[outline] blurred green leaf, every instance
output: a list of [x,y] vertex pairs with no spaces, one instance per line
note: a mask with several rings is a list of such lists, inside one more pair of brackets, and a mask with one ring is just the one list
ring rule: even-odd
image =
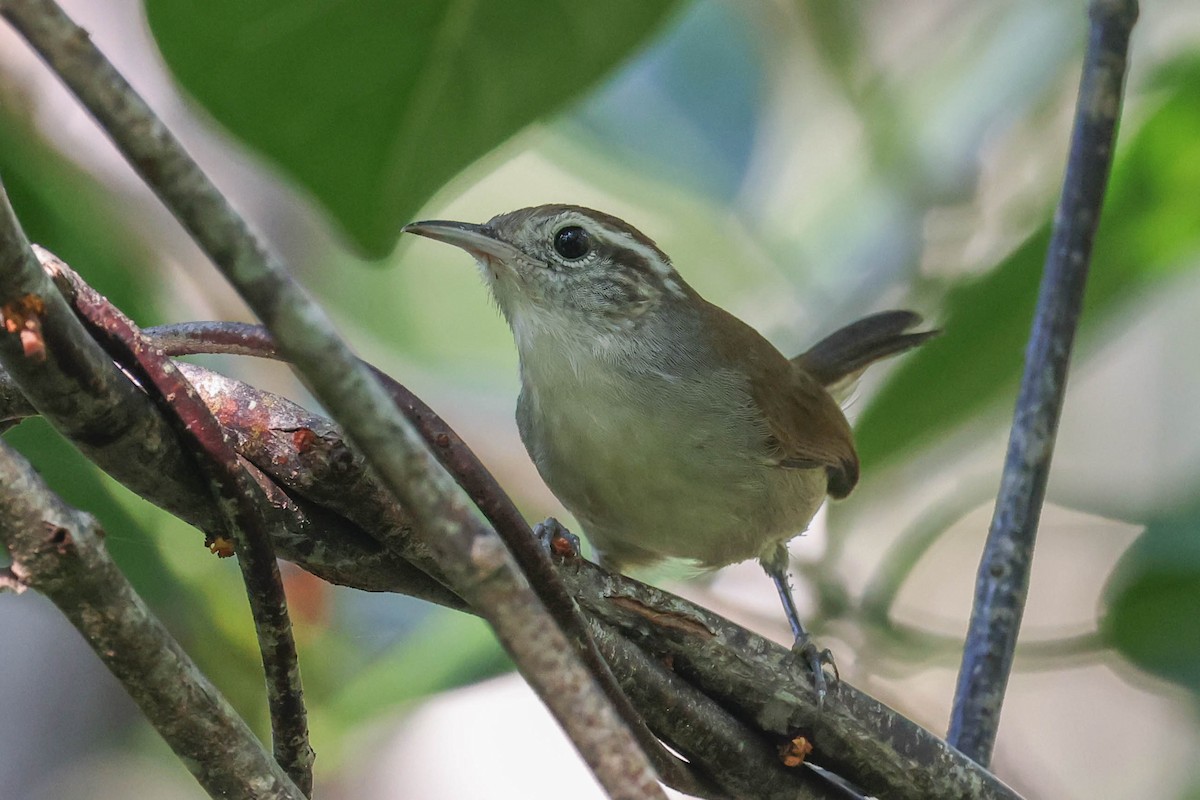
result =
[[1200,507],[1179,515],[1152,522],[1118,562],[1106,591],[1109,611],[1102,621],[1102,631],[1109,643],[1125,656],[1145,670],[1200,693]]
[[535,0],[493,2],[272,0],[247,4],[241,0],[146,0],[147,17],[163,56],[181,83],[217,120],[311,191],[357,244],[372,257],[389,253],[403,224],[451,177],[538,117],[558,111],[586,91],[650,35],[674,4],[671,0],[612,0],[602,3],[539,2]]
[[121,196],[47,144],[31,122],[33,115],[18,97],[0,96],[0,176],[28,239],[44,246],[66,261],[91,284],[141,325],[154,325],[163,321],[153,305],[158,277],[149,254],[118,209],[122,208]]
[[356,676],[343,690],[328,709],[345,726],[357,724],[380,713],[432,694],[484,679],[510,669],[511,665],[488,625],[474,616],[439,609],[415,632]]
[[[1048,221],[987,275],[949,292],[941,325],[945,334],[906,357],[857,423],[860,457],[866,462],[882,462],[968,419],[1007,393],[1015,393],[1051,230]],[[1193,265],[1200,248],[1200,214],[1196,213],[1195,188],[1200,182],[1200,61],[1174,64],[1157,78],[1163,101],[1119,153],[1096,240],[1081,330],[1094,327],[1109,313],[1163,277]]]

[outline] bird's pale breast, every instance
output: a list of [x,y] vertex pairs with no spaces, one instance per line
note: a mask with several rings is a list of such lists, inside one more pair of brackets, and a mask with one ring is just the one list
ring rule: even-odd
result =
[[703,566],[714,567],[762,556],[805,529],[825,496],[825,471],[818,469],[787,469],[769,464],[765,429],[736,373],[709,372],[692,381],[675,374],[670,363],[638,364],[635,380],[588,356],[559,357],[557,352],[522,358],[523,388],[518,405],[518,424],[526,447],[551,490],[579,521],[592,544],[610,561],[620,566],[647,563],[670,557],[694,560]]

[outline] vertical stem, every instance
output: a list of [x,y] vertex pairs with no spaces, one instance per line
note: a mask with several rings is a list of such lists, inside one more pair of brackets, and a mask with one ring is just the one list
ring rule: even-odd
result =
[[1093,241],[1106,188],[1121,105],[1130,34],[1138,14],[1136,0],[1092,0],[1089,11],[1091,23],[1062,195],[1056,214],[1015,413],[1000,490],[977,578],[975,599],[952,711],[948,741],[983,766],[990,761],[1028,588],[1033,549],[1065,392],[1070,353],[1081,309]]

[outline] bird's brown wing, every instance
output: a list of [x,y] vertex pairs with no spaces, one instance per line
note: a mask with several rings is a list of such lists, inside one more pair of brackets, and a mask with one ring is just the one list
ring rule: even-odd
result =
[[[787,375],[779,375],[776,387],[752,387],[752,395],[765,417],[769,433],[768,449],[782,468],[809,468],[824,467],[827,473],[829,494],[837,499],[847,496],[857,483],[859,476],[859,464],[850,427],[836,402],[815,379],[792,368]],[[790,391],[778,391],[786,383],[791,383]]]
[[751,376],[750,395],[765,419],[768,439],[766,443],[768,457],[781,468],[811,469],[824,468],[828,476],[828,493],[835,498],[846,497],[858,481],[859,465],[849,425],[836,402],[816,378],[799,369],[753,329],[717,306],[706,304],[705,312],[711,317],[721,317],[721,321],[710,320],[705,330],[720,330],[723,335],[712,343],[720,359],[735,364]]

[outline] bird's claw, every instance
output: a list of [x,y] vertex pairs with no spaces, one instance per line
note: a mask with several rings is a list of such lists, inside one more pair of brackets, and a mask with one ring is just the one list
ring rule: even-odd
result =
[[546,550],[554,556],[564,559],[580,557],[580,539],[552,517],[548,517],[545,521],[537,524],[534,528],[534,534]]
[[824,668],[827,664],[834,671],[833,684],[840,682],[840,675],[832,652],[828,649],[818,650],[816,645],[808,635],[796,638],[792,648],[792,654],[811,670],[813,677],[813,685],[817,696],[818,708],[823,707],[828,691],[829,682]]

